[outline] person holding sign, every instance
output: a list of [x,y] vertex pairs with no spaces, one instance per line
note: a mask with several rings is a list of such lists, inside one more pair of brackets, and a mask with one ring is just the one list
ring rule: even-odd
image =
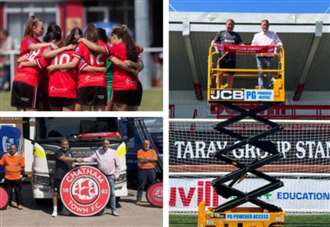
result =
[[110,207],[112,211],[112,215],[116,216],[120,216],[116,208],[115,186],[115,179],[118,178],[119,174],[119,166],[116,160],[116,150],[110,148],[110,142],[107,138],[103,142],[103,146],[97,150],[94,154],[89,157],[85,158],[80,158],[79,157],[78,162],[97,162],[98,168],[98,169],[102,171],[104,175],[106,175],[110,185]]
[[[252,41],[251,45],[265,46],[268,45],[274,45],[278,47],[282,47],[283,46],[282,42],[278,36],[277,33],[269,30],[269,20],[265,19],[261,21],[261,31],[260,32],[255,34]],[[274,53],[261,53],[263,54],[258,54],[256,58],[257,64],[258,69],[273,69],[274,67]],[[273,79],[271,75],[271,73],[265,73],[259,72],[258,84],[258,88],[269,88],[271,89],[273,85]]]
[[55,155],[56,160],[55,165],[55,173],[52,180],[53,196],[52,198],[53,202],[53,208],[52,217],[57,217],[58,213],[57,207],[58,205],[58,196],[60,189],[61,182],[67,172],[69,172],[72,167],[72,163],[78,161],[77,158],[72,157],[72,153],[70,149],[69,142],[70,141],[66,138],[62,138],[60,143],[60,147],[57,151]]
[[[225,25],[227,30],[221,31],[216,35],[211,44],[212,45],[214,45],[216,49],[218,49],[215,45],[222,44],[242,44],[242,40],[239,34],[238,33],[233,31],[235,26],[235,23],[233,19],[228,19]],[[220,67],[223,68],[236,68],[236,55],[233,53],[226,53],[226,55],[220,62]],[[227,75],[227,84],[223,86],[225,87],[223,88],[232,88],[233,86],[233,72],[228,72]],[[221,55],[225,54],[225,53],[221,53]]]

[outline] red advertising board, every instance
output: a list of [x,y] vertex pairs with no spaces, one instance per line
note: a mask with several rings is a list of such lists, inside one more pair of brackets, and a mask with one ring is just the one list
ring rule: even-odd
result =
[[156,207],[163,207],[163,182],[158,182],[153,184],[148,188],[147,193],[147,199],[150,204]]
[[5,209],[7,206],[9,201],[9,197],[7,191],[2,187],[0,187],[0,210],[3,209]]

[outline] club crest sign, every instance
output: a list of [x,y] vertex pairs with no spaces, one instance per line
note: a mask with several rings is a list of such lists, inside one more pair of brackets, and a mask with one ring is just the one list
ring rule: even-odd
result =
[[9,201],[9,196],[6,190],[4,189],[6,188],[0,187],[0,210],[5,209],[6,209],[7,206]]
[[148,188],[147,194],[146,194],[148,202],[152,205],[156,207],[163,207],[163,182],[158,182],[153,184]]
[[82,166],[73,169],[66,174],[61,183],[60,190],[60,194],[64,205],[69,211],[78,216],[91,216],[96,214],[103,210],[107,203],[109,199],[110,195],[110,187],[108,181],[106,177],[101,171],[94,167],[86,166]]

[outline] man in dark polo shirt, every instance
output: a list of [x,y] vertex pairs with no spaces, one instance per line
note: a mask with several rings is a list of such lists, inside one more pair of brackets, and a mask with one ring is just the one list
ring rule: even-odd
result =
[[[235,26],[235,23],[233,19],[228,19],[225,24],[226,28],[226,30],[220,31],[215,37],[212,42],[212,45],[217,44],[241,44],[243,43],[241,38],[239,34],[233,31]],[[236,55],[233,53],[228,53],[220,62],[220,67],[223,68],[236,68]],[[233,72],[227,72],[229,73],[225,73],[227,77],[227,84],[222,87],[224,88],[232,88],[233,86]],[[212,59],[214,64],[217,60],[219,59]],[[221,55],[220,56],[224,54],[225,53],[220,53]]]
[[67,172],[71,169],[72,163],[73,162],[77,161],[77,158],[73,158],[70,150],[68,138],[64,138],[61,140],[60,149],[56,152],[56,156],[55,173],[53,179],[53,210],[52,217],[56,217],[58,213],[57,211],[58,197],[58,193],[60,189],[61,180],[62,180]]

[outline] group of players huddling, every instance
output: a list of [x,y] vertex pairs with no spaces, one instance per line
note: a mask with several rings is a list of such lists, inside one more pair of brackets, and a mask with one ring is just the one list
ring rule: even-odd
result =
[[27,21],[24,36],[21,44],[11,96],[11,105],[22,111],[41,110],[70,111],[102,110],[125,111],[137,110],[142,98],[142,86],[138,78],[138,74],[143,68],[143,64],[140,59],[143,49],[136,45],[129,32],[128,28],[124,25],[112,28],[110,40],[103,28],[96,28],[94,24],[88,24],[83,34],[80,28],[76,27],[63,39],[61,28],[53,22],[49,25],[42,42],[38,39],[44,34],[43,21],[32,15]]

